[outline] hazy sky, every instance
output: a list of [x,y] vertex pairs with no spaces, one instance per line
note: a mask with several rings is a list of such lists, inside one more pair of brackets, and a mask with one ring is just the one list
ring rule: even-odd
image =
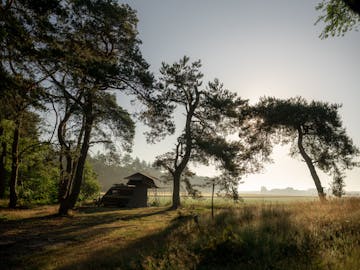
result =
[[[206,81],[219,78],[229,90],[235,91],[242,97],[254,103],[262,96],[275,96],[281,98],[286,98],[300,95],[309,100],[314,99],[344,104],[340,112],[348,132],[356,144],[360,146],[360,130],[358,118],[360,114],[360,33],[355,31],[349,32],[343,37],[330,38],[323,40],[318,38],[324,25],[313,26],[320,13],[314,9],[319,1],[277,0],[249,1],[231,0],[216,1],[206,0],[127,0],[128,4],[137,11],[139,22],[139,34],[143,44],[141,48],[144,56],[151,66],[151,70],[156,74],[162,61],[171,63],[188,54],[192,60],[201,59],[203,64],[203,71]],[[267,165],[264,172],[246,177],[245,184],[241,185],[241,190],[258,190],[262,186],[269,188],[284,188],[290,186],[300,189],[314,188],[313,181],[304,162],[290,158],[286,147],[275,147],[273,155],[274,163]],[[153,161],[155,156],[170,150],[173,146],[174,138],[170,138],[155,145],[147,145],[143,135],[144,127],[139,124],[132,154],[148,161]],[[360,190],[360,168],[349,172],[346,181],[348,190]],[[200,175],[211,175],[215,171],[210,168],[199,167],[194,170]],[[328,187],[330,179],[321,174],[323,186]],[[133,112],[136,108],[130,108],[123,100],[118,101]]]

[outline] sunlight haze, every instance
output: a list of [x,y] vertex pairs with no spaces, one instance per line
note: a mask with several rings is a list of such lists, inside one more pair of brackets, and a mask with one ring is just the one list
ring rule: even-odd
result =
[[[319,1],[237,1],[233,0],[221,1],[160,1],[134,0],[126,2],[137,11],[139,20],[139,36],[143,43],[141,48],[145,58],[151,66],[151,70],[157,75],[161,62],[172,63],[187,54],[193,60],[201,59],[203,64],[204,82],[217,78],[231,91],[235,91],[243,98],[249,99],[252,105],[262,96],[274,96],[281,98],[301,96],[309,100],[313,99],[343,104],[340,113],[348,133],[356,145],[360,145],[360,129],[358,123],[360,93],[359,89],[360,81],[360,32],[351,31],[342,36],[322,40],[318,37],[324,25],[314,25],[320,13],[314,9]],[[269,189],[292,187],[299,189],[315,188],[313,181],[305,164],[299,159],[292,159],[288,154],[288,146],[276,146],[272,155],[273,163],[266,165],[264,172],[244,177],[245,183],[240,186],[240,190],[259,190],[262,185]],[[174,137],[170,137],[154,145],[148,145],[143,134],[145,127],[137,122],[136,136],[132,155],[152,162],[156,156],[168,151],[173,147]],[[359,168],[347,173],[345,190],[360,190]],[[197,174],[210,176],[215,173],[214,169],[201,166],[194,169]],[[319,171],[324,187],[328,189],[330,180]],[[119,102],[131,111],[137,111],[136,107],[132,108],[119,97]],[[177,122],[181,127],[181,115]]]

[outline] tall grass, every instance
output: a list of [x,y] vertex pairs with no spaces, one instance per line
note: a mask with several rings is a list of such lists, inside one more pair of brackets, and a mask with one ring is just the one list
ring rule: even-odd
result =
[[176,229],[166,240],[165,248],[161,248],[152,255],[143,258],[141,267],[148,270],[153,269],[360,269],[360,200],[331,201],[326,204],[314,203],[302,203],[283,205],[274,205],[270,204],[245,206],[221,211],[216,215],[214,221],[206,214]]
[[[236,208],[242,205],[242,203],[254,203],[258,204],[265,203],[297,203],[302,202],[317,201],[319,198],[312,196],[272,196],[250,195],[245,195],[236,202],[230,198],[220,197],[214,196],[214,207],[218,209],[221,208]],[[211,197],[207,196],[202,197],[194,199],[188,196],[181,196],[181,205],[186,208],[211,208]],[[170,206],[172,201],[171,195],[165,196],[156,196],[150,195],[148,198],[148,202],[150,206]]]
[[[333,200],[323,204],[317,202],[267,203],[234,203],[230,200],[216,201],[215,218],[211,218],[209,201],[187,199],[183,201],[184,208],[176,211],[169,211],[167,207],[152,207],[136,209],[123,209],[86,206],[74,211],[71,217],[55,217],[57,206],[43,206],[30,209],[21,209],[11,210],[0,207],[0,269],[142,269],[146,270],[157,269],[302,269],[338,270],[360,269],[360,199]],[[161,202],[169,204],[170,200]]]

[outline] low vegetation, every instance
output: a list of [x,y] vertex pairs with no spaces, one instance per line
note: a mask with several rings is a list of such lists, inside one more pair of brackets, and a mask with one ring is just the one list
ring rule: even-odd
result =
[[84,206],[73,212],[70,217],[57,217],[55,206],[42,206],[37,208],[24,210],[0,209],[0,258],[3,270],[17,268],[26,269],[360,269],[360,199],[342,199],[330,201],[324,204],[312,202],[276,203],[239,203],[231,208],[216,208],[214,220],[211,218],[210,211],[204,206],[188,203],[181,210],[168,211],[166,207],[153,207],[136,209],[98,208],[90,206]]
[[209,215],[202,215],[199,219],[198,223],[194,222],[190,225],[180,227],[171,234],[166,242],[166,247],[151,256],[146,257],[142,264],[143,269],[359,269],[360,263],[360,221],[359,200],[332,201],[326,204],[312,203],[277,204],[252,204],[241,207],[223,210],[217,213],[213,221]]

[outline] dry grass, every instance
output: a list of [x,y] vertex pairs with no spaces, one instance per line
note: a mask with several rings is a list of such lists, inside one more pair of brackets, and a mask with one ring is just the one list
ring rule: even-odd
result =
[[147,208],[127,210],[122,210],[114,208],[103,208],[85,207],[73,212],[71,217],[58,217],[54,215],[56,207],[50,206],[26,210],[1,210],[0,214],[2,218],[0,230],[0,254],[2,269],[10,268],[45,269],[68,269],[81,268],[88,269],[89,265],[101,265],[109,262],[113,265],[120,263],[124,256],[135,253],[133,246],[140,241],[146,242],[147,237],[154,236],[158,233],[163,232],[177,215],[176,211],[166,211],[166,208]]
[[[208,210],[199,205],[191,205],[188,201],[187,208],[177,211],[169,211],[164,207],[153,207],[127,210],[114,208],[83,207],[73,212],[71,217],[58,217],[54,215],[57,210],[55,206],[44,206],[32,209],[12,210],[0,209],[0,255],[1,269],[240,269],[279,269],[360,269],[360,199],[347,199],[323,204],[317,202],[242,204],[224,209],[217,208],[215,220],[212,220]],[[193,219],[193,214],[199,214],[198,219]]]
[[308,202],[285,204],[248,204],[242,207],[223,210],[217,210],[216,220],[211,220],[210,215],[202,215],[199,221],[199,225],[189,224],[174,231],[167,241],[166,251],[145,258],[142,267],[146,269],[283,269],[360,269],[360,199],[347,199],[345,200],[336,200],[323,204],[316,202]]

